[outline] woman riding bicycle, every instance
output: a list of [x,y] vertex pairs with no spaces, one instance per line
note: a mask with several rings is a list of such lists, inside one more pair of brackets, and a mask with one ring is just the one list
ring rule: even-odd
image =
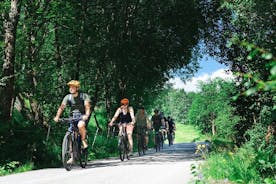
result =
[[121,100],[121,105],[116,111],[112,119],[109,124],[109,126],[113,126],[114,122],[118,117],[119,119],[119,136],[122,134],[123,124],[126,124],[126,132],[127,132],[130,149],[130,155],[132,155],[133,147],[133,143],[132,134],[134,127],[135,122],[134,111],[132,107],[130,106],[129,105],[129,100],[126,98],[125,98]]

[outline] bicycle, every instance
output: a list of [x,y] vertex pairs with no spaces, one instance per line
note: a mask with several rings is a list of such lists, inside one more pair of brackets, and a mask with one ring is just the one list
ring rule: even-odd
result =
[[[65,118],[61,118],[60,121],[62,123],[69,123],[70,127],[66,133],[63,140],[62,147],[62,160],[64,168],[68,171],[70,171],[73,165],[73,163],[67,163],[68,160],[72,157],[74,161],[79,161],[79,165],[83,168],[85,168],[87,164],[88,158],[88,149],[83,149],[82,147],[81,138],[77,125],[78,121],[81,120],[81,115],[73,115],[73,117]],[[88,136],[86,133],[86,138],[88,141]]]
[[162,141],[163,137],[162,132],[161,133],[159,129],[158,131],[155,131],[155,145],[156,153],[158,150],[159,152],[162,146],[163,149],[163,142]]
[[120,125],[124,126],[122,128],[122,132],[120,136],[119,134],[119,138],[118,141],[119,141],[118,145],[120,160],[123,161],[126,157],[129,161],[129,150],[130,152],[129,148],[128,137],[126,130],[126,124],[124,123]]
[[173,145],[174,137],[174,131],[169,131],[168,134],[168,138],[169,146]]
[[138,144],[137,142],[138,148],[138,153],[140,157],[142,154],[145,155],[146,147],[145,139],[146,133],[147,128],[141,128],[137,133],[138,137],[137,135],[138,139],[137,137]]

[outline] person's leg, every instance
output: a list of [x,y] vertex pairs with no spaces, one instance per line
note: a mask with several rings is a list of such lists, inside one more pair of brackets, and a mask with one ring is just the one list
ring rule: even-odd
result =
[[133,150],[133,143],[132,134],[134,126],[132,125],[127,125],[126,129],[127,127],[126,131],[127,130],[128,139],[130,148],[130,152],[134,151]]
[[85,122],[81,120],[81,121],[78,122],[78,128],[80,133],[83,146],[84,149],[88,147],[88,144],[86,138],[86,124]]
[[147,150],[148,147],[149,139],[148,132],[146,132],[145,135],[145,144]]

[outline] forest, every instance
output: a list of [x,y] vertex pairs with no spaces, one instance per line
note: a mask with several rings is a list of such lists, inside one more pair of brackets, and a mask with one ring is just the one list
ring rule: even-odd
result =
[[[143,105],[150,115],[154,108],[158,108],[174,117],[177,123],[191,124],[210,137],[213,150],[207,159],[207,163],[202,172],[207,176],[216,179],[228,178],[234,183],[274,183],[276,179],[276,45],[276,2],[272,0],[248,0],[240,1],[218,0],[167,0],[163,1],[151,0],[100,0],[96,1],[82,0],[66,0],[62,1],[52,0],[1,0],[0,5],[1,19],[0,30],[0,67],[0,175],[10,173],[21,167],[32,169],[60,166],[60,157],[61,143],[66,127],[54,123],[53,119],[63,98],[68,92],[67,82],[73,79],[81,81],[81,90],[89,94],[91,98],[91,109],[98,118],[102,130],[89,157],[91,159],[104,158],[115,154],[116,141],[108,141],[105,134],[107,126],[122,98],[127,97],[135,110]],[[173,77],[180,76],[183,81],[190,80],[199,69],[198,59],[206,53],[228,67],[235,77],[232,81],[216,79],[200,85],[200,91],[196,93],[173,88],[168,82]],[[95,123],[92,118],[88,128],[90,132],[95,132]],[[221,168],[229,169],[229,172],[220,173]],[[200,43],[204,43],[204,50],[200,49]],[[46,135],[51,127],[50,137]],[[225,164],[218,161],[225,160]],[[244,165],[240,166],[241,161]]]

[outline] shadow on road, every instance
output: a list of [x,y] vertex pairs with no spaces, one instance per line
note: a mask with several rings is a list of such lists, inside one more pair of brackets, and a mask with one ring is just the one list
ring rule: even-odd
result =
[[92,161],[88,163],[87,168],[109,167],[112,166],[132,165],[155,164],[165,164],[177,162],[181,161],[185,161],[194,160],[195,158],[199,158],[199,156],[195,154],[196,144],[194,143],[182,143],[180,144],[176,144],[171,146],[165,145],[163,150],[159,152],[155,152],[155,150],[151,149],[146,152],[146,155],[142,156],[139,157],[138,154],[133,154],[135,155],[130,158],[130,160],[120,161],[119,158],[111,158],[103,160]]

